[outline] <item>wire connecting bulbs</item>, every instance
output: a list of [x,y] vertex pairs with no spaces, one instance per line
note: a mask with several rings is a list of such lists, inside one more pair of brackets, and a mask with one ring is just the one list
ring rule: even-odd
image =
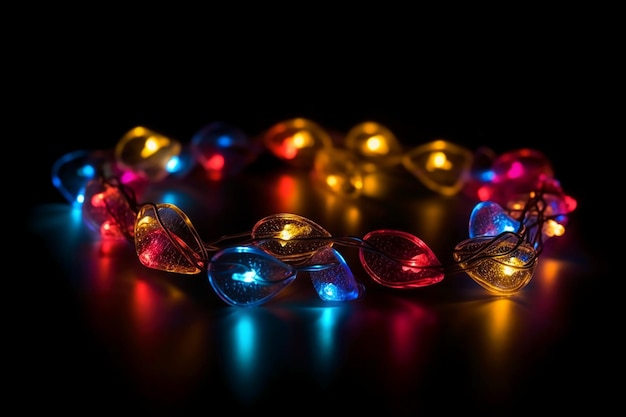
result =
[[169,175],[184,176],[195,165],[205,169],[210,180],[221,180],[242,170],[262,152],[262,147],[239,130],[222,123],[213,123],[198,131],[188,146],[141,127],[130,129],[113,151],[77,151],[59,158],[52,171],[53,183],[67,199],[82,210],[84,222],[104,239],[127,239],[133,243],[139,261],[146,267],[184,275],[205,274],[216,294],[229,305],[256,306],[271,300],[299,276],[307,274],[320,299],[331,302],[356,300],[364,296],[365,286],[356,278],[341,252],[341,248],[355,248],[364,271],[378,285],[400,289],[418,288],[440,283],[447,274],[463,272],[492,294],[507,295],[515,294],[531,281],[546,239],[564,234],[569,214],[576,209],[577,201],[564,193],[546,157],[539,151],[524,148],[491,157],[488,164],[476,165],[476,153],[442,140],[432,141],[405,152],[391,131],[375,122],[368,122],[355,126],[341,144],[318,125],[303,118],[278,123],[262,137],[268,150],[297,169],[308,169],[332,191],[352,198],[359,195],[363,187],[362,174],[401,164],[431,190],[449,198],[462,190],[479,200],[469,216],[468,237],[452,249],[453,262],[443,265],[425,242],[408,232],[388,229],[371,231],[362,237],[334,236],[313,220],[291,213],[278,213],[261,219],[247,232],[225,236],[208,243],[202,240],[188,216],[174,204],[138,203],[136,193],[146,181],[159,182]]

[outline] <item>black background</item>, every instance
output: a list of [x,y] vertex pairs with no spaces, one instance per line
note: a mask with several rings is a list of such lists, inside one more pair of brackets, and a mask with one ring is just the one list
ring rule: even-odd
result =
[[[433,41],[454,23],[442,18],[440,27],[426,36],[418,28],[427,18],[395,24],[392,18],[382,32],[369,32],[359,25],[348,31],[345,20],[319,20],[313,25],[286,29],[284,20],[263,19],[257,27],[236,19],[240,14],[209,15],[200,29],[212,27],[213,22],[227,20],[233,25],[186,39],[165,20],[110,21],[92,28],[87,18],[68,28],[64,21],[49,22],[29,48],[20,49],[9,91],[18,93],[7,103],[16,111],[17,128],[11,139],[18,148],[13,161],[19,174],[11,180],[17,195],[34,205],[65,202],[51,184],[50,169],[55,159],[75,149],[111,149],[128,129],[140,124],[185,142],[206,123],[219,120],[230,122],[251,135],[258,135],[278,121],[304,116],[340,133],[365,120],[375,120],[389,127],[407,147],[441,137],[473,149],[484,145],[499,153],[523,147],[539,149],[548,156],[565,191],[580,202],[574,218],[586,240],[580,244],[596,258],[603,259],[606,233],[596,226],[598,193],[614,179],[601,159],[606,115],[597,116],[605,81],[591,76],[582,62],[600,63],[600,53],[584,41],[584,33],[551,29],[531,38],[533,26],[521,25],[502,35],[507,19],[502,18],[497,28],[474,22],[443,45]],[[29,345],[20,378],[37,377],[37,370],[28,369],[29,360],[45,345],[58,343],[58,338],[72,338],[70,326],[60,333],[50,328],[37,330],[37,316],[56,309],[64,294],[51,282],[35,289],[23,282],[29,303],[21,329],[28,337],[15,337],[15,346]],[[584,298],[597,304],[575,308],[584,322],[568,342],[588,345],[589,350],[578,347],[575,351],[588,353],[589,357],[571,357],[572,364],[596,360],[614,340],[611,334],[600,330],[612,316],[604,308],[612,306],[598,284],[592,286],[598,297]],[[18,389],[24,401],[48,398],[28,389],[28,382]],[[33,254],[38,263],[35,275],[54,263],[45,254]],[[60,396],[73,394],[52,391],[58,405]],[[572,397],[572,404],[562,404],[565,409],[575,408],[577,399]],[[218,404],[207,404],[207,412],[216,412]],[[604,401],[604,394],[590,393],[592,397]],[[481,27],[480,36],[466,37]],[[374,11],[364,21],[376,20]],[[88,346],[86,356],[96,353]],[[51,267],[48,274],[60,273]]]

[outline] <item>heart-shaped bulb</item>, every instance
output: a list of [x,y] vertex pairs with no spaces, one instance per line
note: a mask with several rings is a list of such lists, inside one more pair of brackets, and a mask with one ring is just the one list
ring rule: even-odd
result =
[[285,262],[298,262],[307,259],[320,248],[332,246],[331,234],[319,225],[305,217],[288,213],[280,213],[265,217],[255,224],[251,232],[251,237],[256,240],[255,244],[270,254]]
[[273,297],[295,280],[297,271],[292,267],[271,256],[259,248],[244,246],[225,248],[215,254],[208,265],[208,277],[211,285],[220,298],[230,305],[245,306],[253,306],[261,304]]
[[146,204],[141,207],[138,213],[135,228],[135,246],[137,255],[141,263],[150,268],[184,274],[195,274],[200,272],[206,265],[207,253],[198,234],[187,216],[176,206],[164,203],[162,204]]
[[85,189],[85,199],[81,208],[83,221],[93,230],[98,231],[103,239],[111,240],[126,239],[133,240],[136,213],[130,205],[128,198],[121,190],[120,186],[113,185],[100,179],[95,179],[88,182]]
[[473,154],[467,149],[444,140],[435,140],[412,149],[403,156],[402,162],[406,169],[416,177],[429,189],[445,196],[452,196],[457,194],[469,178],[470,170],[473,160]]
[[358,250],[362,265],[371,277],[380,284],[388,287],[401,288],[411,288],[427,286],[440,282],[444,277],[444,273],[440,263],[430,248],[419,238],[409,233],[393,230],[377,230],[367,234],[363,239],[373,250],[364,247]]
[[333,248],[325,247],[315,252],[310,260],[310,264],[323,266],[320,268],[311,270],[310,275],[313,285],[321,299],[325,301],[350,301],[360,298],[365,292],[365,288],[363,284],[356,281],[350,269],[341,254]]
[[479,284],[489,291],[497,294],[506,295],[512,294],[518,291],[529,283],[535,271],[538,258],[536,252],[529,243],[521,241],[520,237],[513,233],[504,233],[496,237],[482,236],[461,241],[454,249],[453,256],[463,270]]

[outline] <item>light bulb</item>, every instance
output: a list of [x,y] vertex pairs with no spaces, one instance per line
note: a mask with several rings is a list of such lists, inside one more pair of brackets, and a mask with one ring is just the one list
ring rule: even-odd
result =
[[171,204],[163,203],[161,204],[146,204],[141,207],[136,217],[135,234],[134,238],[137,255],[141,263],[150,268],[184,274],[195,274],[200,272],[206,263],[207,255],[206,250],[197,232],[188,217],[177,207]]
[[121,172],[116,163],[113,153],[104,151],[77,150],[66,154],[55,161],[52,168],[51,175],[53,184],[68,202],[74,207],[80,207],[84,200],[85,188],[90,181],[100,176],[104,177],[121,176]]
[[390,166],[399,163],[402,156],[403,149],[393,132],[383,125],[373,121],[366,121],[353,126],[348,132],[345,137],[345,147],[361,157],[380,166]]
[[550,162],[542,152],[533,149],[523,148],[500,154],[494,161],[491,169],[483,173],[486,180],[477,190],[477,197],[482,201],[492,200],[504,207],[512,209],[521,201],[521,206],[529,197],[529,192],[540,188],[543,182],[554,177],[553,169]]
[[316,154],[318,150],[332,147],[332,139],[327,131],[318,124],[305,118],[295,118],[280,122],[272,126],[263,136],[263,140],[268,150],[275,156],[293,166],[301,168],[311,168]]
[[165,179],[178,165],[172,161],[178,161],[183,147],[179,141],[172,139],[154,131],[141,126],[137,126],[125,133],[115,147],[115,157],[123,168],[130,170],[152,182],[156,182]]
[[355,198],[361,195],[364,185],[364,180],[360,164],[353,153],[345,150],[334,148],[319,150],[315,157],[312,172],[312,176],[320,185],[336,194]]
[[102,238],[107,240],[118,239],[132,239],[134,234],[135,212],[131,206],[127,197],[121,191],[120,186],[110,184],[98,178],[90,181],[85,188],[85,200],[81,207],[83,221],[93,230],[99,232]]
[[212,122],[195,133],[191,140],[191,146],[195,159],[204,169],[210,179],[217,180],[237,174],[256,159],[261,150],[260,146],[249,138],[242,130],[232,126],[225,122]]
[[366,247],[359,250],[359,257],[364,268],[375,281],[384,286],[395,288],[417,288],[435,284],[443,280],[444,272],[440,262],[430,248],[419,238],[409,233],[395,230],[378,230],[370,232],[362,239],[376,250],[370,250]]
[[295,268],[271,256],[259,248],[246,246],[237,246],[220,250],[212,257],[207,270],[209,281],[212,287],[221,299],[230,305],[245,306],[255,306],[263,303],[275,296],[295,280],[298,272]]
[[513,218],[498,204],[494,202],[488,201],[478,203],[473,209],[470,215],[469,224],[469,237],[472,238],[482,236],[496,236],[504,232],[519,232],[521,223]]
[[314,269],[310,271],[310,276],[312,283],[320,298],[325,301],[349,301],[361,298],[365,292],[365,287],[355,279],[352,272],[341,254],[333,248],[328,247],[324,247],[317,250],[308,263],[315,265],[322,265],[323,267]]
[[265,217],[257,222],[254,226],[251,233],[252,238],[256,240],[256,245],[281,260],[295,262],[308,258],[321,247],[328,247],[332,246],[331,234],[319,225],[309,219],[295,214],[285,213],[280,213]]
[[520,237],[513,233],[504,233],[495,237],[484,236],[468,239],[461,242],[454,248],[453,256],[466,273],[475,281],[490,292],[502,295],[510,295],[516,293],[530,282],[535,271],[538,259],[536,252],[531,244],[521,241]]
[[429,189],[445,196],[453,196],[459,192],[469,177],[469,173],[473,160],[473,155],[468,149],[444,140],[435,140],[412,149],[403,156],[402,162],[406,169],[416,177]]

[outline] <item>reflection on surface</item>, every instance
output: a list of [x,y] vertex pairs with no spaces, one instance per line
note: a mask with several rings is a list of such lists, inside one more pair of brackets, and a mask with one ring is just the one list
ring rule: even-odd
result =
[[86,310],[89,314],[89,322],[98,330],[114,356],[124,363],[130,379],[142,394],[151,398],[166,398],[171,401],[186,397],[200,375],[199,370],[204,367],[207,351],[207,324],[202,315],[194,314],[196,307],[185,293],[169,282],[150,276],[144,277],[132,269],[121,271],[113,268],[109,257],[100,257],[100,262],[91,266],[94,282],[89,285],[93,292],[88,296]]
[[[342,394],[347,388],[358,391],[361,410],[374,402],[390,410],[415,410],[426,404],[450,410],[452,403],[493,405],[495,410],[505,403],[525,404],[537,384],[536,377],[556,370],[551,364],[580,339],[565,343],[559,339],[571,336],[575,311],[572,299],[589,269],[572,254],[575,240],[564,240],[542,254],[532,281],[518,294],[507,297],[490,296],[464,273],[446,277],[439,285],[411,290],[391,290],[375,285],[357,265],[353,270],[356,279],[368,287],[364,298],[355,302],[328,305],[319,300],[305,274],[266,306],[249,308],[227,307],[212,291],[205,275],[183,276],[144,268],[128,242],[99,242],[84,226],[79,214],[62,204],[37,207],[28,223],[46,262],[58,265],[61,275],[32,278],[52,280],[64,297],[75,301],[80,319],[66,333],[77,339],[63,341],[75,346],[81,337],[95,338],[99,349],[85,353],[89,359],[71,358],[66,365],[79,367],[88,361],[108,363],[122,375],[110,385],[128,385],[129,394],[155,405],[171,404],[175,406],[189,399],[200,405],[225,399],[234,409],[252,409],[256,406],[283,404],[287,395],[320,410],[319,399]],[[461,199],[404,194],[396,202],[367,199],[347,202],[310,188],[306,176],[280,174],[260,187],[255,178],[230,186],[213,184],[194,194],[160,190],[163,197],[183,204],[205,240],[251,228],[256,221],[271,213],[292,212],[314,220],[334,235],[361,235],[384,226],[418,234],[445,263],[457,238],[467,237],[468,205]],[[63,307],[47,299],[41,308],[50,312]],[[57,327],[42,314],[43,326]],[[354,266],[355,253],[348,253],[345,259]]]

